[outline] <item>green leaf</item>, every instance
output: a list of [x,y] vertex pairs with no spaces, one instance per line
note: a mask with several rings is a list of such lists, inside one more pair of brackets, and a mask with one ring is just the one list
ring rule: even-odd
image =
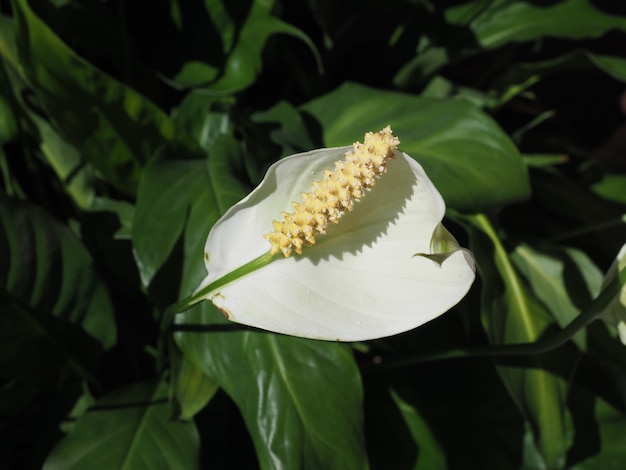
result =
[[116,342],[116,331],[111,304],[105,285],[99,280],[89,253],[68,229],[31,204],[6,197],[0,193],[0,318],[1,325],[0,367],[4,376],[20,378],[29,382],[41,382],[56,381],[68,374],[77,374],[92,382],[96,360],[104,349],[110,348]]
[[617,409],[615,405],[606,400],[598,390],[598,383],[594,383],[589,387],[577,385],[572,388],[572,407],[576,410],[575,418],[577,422],[575,446],[567,460],[572,463],[568,468],[575,470],[620,470],[626,458],[626,414],[623,409]]
[[198,91],[188,93],[176,110],[173,116],[174,123],[191,134],[203,150],[208,150],[219,135],[223,134],[232,135],[233,131],[233,125],[230,110],[233,105],[233,99],[207,95]]
[[[529,356],[526,361],[516,362],[499,361],[498,370],[512,398],[525,418],[532,432],[535,448],[547,468],[562,468],[571,442],[571,419],[566,406],[568,381],[576,362],[572,349],[560,348],[549,353],[537,356]],[[468,218],[473,227],[471,232],[472,246],[483,282],[482,305],[483,322],[491,345],[534,342],[551,328],[552,320],[537,298],[533,296],[516,271],[508,254],[488,219],[483,214]]]
[[281,148],[280,155],[285,156],[314,149],[315,145],[308,132],[302,114],[288,102],[280,101],[270,109],[253,114],[251,118],[253,122],[262,129],[267,129],[270,140]]
[[592,185],[593,192],[606,199],[626,204],[626,175],[614,174],[604,175],[602,180]]
[[[15,25],[6,18],[1,18],[3,33],[0,33],[0,53],[6,61],[6,76],[0,69],[0,83],[4,89],[12,91],[12,102],[21,109],[22,129],[28,129],[38,137],[39,150],[45,159],[57,175],[69,195],[80,208],[88,209],[95,197],[93,168],[85,162],[75,148],[65,140],[41,114],[33,110],[32,103],[27,102],[31,92],[17,62],[17,49],[14,39]],[[2,99],[0,95],[0,108],[2,108]],[[3,114],[0,109],[0,121]],[[3,126],[0,122],[0,133]]]
[[[367,466],[361,427],[362,419],[360,378],[350,349],[339,344],[307,341],[264,333],[227,331],[231,326],[210,303],[204,302],[180,317],[177,321],[196,326],[197,332],[177,333],[176,340],[186,357],[207,376],[213,378],[233,399],[241,411],[254,441],[263,468],[287,467],[298,468],[303,463],[324,468],[362,468]],[[135,252],[145,272],[158,270],[164,261],[162,253],[178,242],[184,247],[185,257],[180,291],[184,297],[192,292],[206,275],[203,259],[204,244],[210,228],[220,213],[245,194],[244,188],[236,177],[233,165],[238,150],[231,138],[220,138],[212,148],[208,161],[163,162],[148,168],[141,183],[134,227]],[[179,185],[176,190],[167,190],[173,185]]]
[[[148,287],[156,274],[168,258],[183,233],[189,213],[199,206],[202,210],[207,221],[206,232],[217,218],[218,214],[215,206],[205,161],[201,160],[162,161],[147,167],[142,176],[138,192],[136,209],[133,221],[132,237],[135,257],[143,285]],[[196,256],[202,257],[202,250]]]
[[115,391],[103,397],[88,411],[79,418],[69,434],[55,447],[43,466],[44,470],[78,469],[109,470],[114,468],[122,470],[183,469],[199,468],[199,437],[194,423],[180,423],[170,420],[170,409],[165,398],[167,394],[167,385],[145,382],[131,385],[124,389]]
[[[591,260],[583,252],[573,249],[565,249],[539,250],[525,244],[516,247],[515,251],[511,255],[511,260],[528,281],[535,294],[543,303],[561,327],[566,326],[595,298],[600,291],[603,279],[603,275]],[[582,330],[572,339],[582,351],[586,350],[586,331]]]
[[452,24],[468,26],[479,44],[485,48],[497,48],[512,42],[532,41],[546,36],[569,39],[598,38],[612,29],[626,30],[626,18],[605,13],[596,8],[587,0],[568,0],[553,2],[543,5],[530,1],[504,0],[497,0],[489,2],[480,2],[481,6],[477,6],[477,2],[471,2],[446,10],[445,15],[447,21]]
[[84,415],[89,409],[89,408],[95,404],[95,399],[88,386],[84,381],[82,384],[82,393],[75,402],[74,405],[67,415],[69,419],[65,422],[61,423],[60,428],[62,432],[66,434],[70,432],[74,427],[77,419]]
[[207,173],[211,182],[210,186],[215,193],[215,197],[216,207],[219,214],[223,214],[233,205],[243,198],[243,196],[250,191],[250,187],[243,182],[245,179],[245,174],[243,169],[244,151],[239,143],[233,137],[226,135],[220,135],[214,141],[209,150],[209,158],[207,164]]
[[505,205],[528,197],[530,190],[526,169],[514,145],[492,119],[475,106],[465,101],[429,99],[405,94],[368,88],[357,84],[347,83],[332,92],[304,105],[302,109],[315,117],[321,123],[324,144],[329,147],[349,145],[366,131],[376,131],[389,124],[401,141],[400,148],[419,162],[442,194],[448,205],[458,210],[477,211],[490,207]]
[[52,120],[61,130],[64,137],[101,173],[105,180],[127,194],[135,193],[141,169],[151,155],[162,145],[173,138],[174,128],[168,117],[144,97],[98,69],[76,54],[44,23],[31,10],[26,0],[13,1],[17,26],[17,39],[23,71],[34,89]]
[[[233,19],[229,17],[222,0],[210,0],[205,3],[208,15],[215,16],[215,24],[220,26],[223,42],[227,48],[233,37],[236,41],[231,50],[227,50],[227,58],[218,78],[218,69],[210,64],[194,61],[187,63],[174,79],[179,84],[186,87],[204,86],[214,91],[229,93],[234,93],[250,86],[262,70],[262,53],[267,40],[274,34],[286,34],[299,39],[308,46],[319,66],[321,60],[314,44],[308,36],[301,30],[271,15],[273,1],[253,0],[244,22],[233,35]],[[230,26],[225,29],[224,25]]]
[[6,81],[3,78],[3,72],[0,67],[0,83],[3,89],[0,95],[0,145],[2,145],[13,140],[17,136],[18,132],[17,120],[12,108],[7,97],[4,93]]
[[104,197],[95,197],[89,209],[92,212],[110,212],[116,215],[119,222],[120,227],[113,236],[114,240],[131,239],[132,233],[132,222],[133,220],[135,207],[131,203],[121,200],[112,199]]
[[560,154],[523,154],[522,157],[526,165],[530,168],[544,168],[567,163],[569,159],[568,155]]
[[179,420],[188,420],[192,419],[194,415],[204,408],[217,391],[219,387],[216,381],[205,374],[203,370],[181,353],[175,344],[170,344],[170,362],[173,373],[173,386],[174,402],[178,409],[177,416]]
[[265,469],[280,468],[366,468],[367,462],[362,433],[362,396],[360,376],[350,349],[345,345],[307,340],[255,331],[220,331],[226,321],[212,304],[204,301],[179,318],[177,324],[204,325],[205,333],[198,332],[176,333],[176,341],[187,356],[210,376],[214,377],[239,407],[254,442],[261,467]]
[[[218,135],[210,148],[208,159],[162,161],[148,167],[144,172],[139,189],[133,227],[133,244],[138,267],[144,285],[148,286],[170,255],[179,240],[183,240],[184,252],[188,254],[183,261],[184,284],[194,290],[206,274],[203,263],[204,244],[210,228],[220,215],[246,194],[248,188],[232,174],[237,171],[237,161],[242,158],[240,145],[231,137],[226,135]],[[176,150],[166,149],[162,155],[165,159],[170,155],[181,156]],[[194,230],[185,230],[185,224],[192,226]],[[187,265],[195,266],[191,271]],[[191,292],[183,292],[186,296]]]
[[413,470],[427,470],[446,469],[446,457],[444,452],[432,432],[428,424],[420,414],[418,410],[401,398],[393,389],[391,392],[392,397],[399,409],[409,429],[414,440],[418,447],[418,457]]

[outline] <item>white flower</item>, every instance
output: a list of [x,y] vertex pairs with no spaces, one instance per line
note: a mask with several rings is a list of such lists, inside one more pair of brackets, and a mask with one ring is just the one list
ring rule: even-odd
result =
[[418,163],[395,147],[400,143],[387,128],[377,133],[367,133],[363,144],[356,143],[353,147],[320,149],[288,157],[271,166],[261,184],[244,199],[229,209],[213,227],[206,242],[205,259],[208,275],[194,295],[193,299],[209,299],[232,321],[280,333],[310,338],[343,341],[367,340],[392,335],[412,329],[441,315],[461,300],[469,289],[475,277],[475,266],[471,252],[461,248],[441,223],[446,210],[443,199]]

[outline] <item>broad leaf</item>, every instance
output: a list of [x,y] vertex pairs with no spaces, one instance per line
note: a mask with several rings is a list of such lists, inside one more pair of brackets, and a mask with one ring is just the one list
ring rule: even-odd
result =
[[[245,194],[248,188],[232,175],[241,157],[241,150],[234,139],[225,135],[216,136],[207,159],[183,160],[165,160],[150,166],[144,171],[138,193],[137,206],[133,223],[133,244],[137,263],[144,285],[148,286],[170,255],[178,241],[183,239],[183,252],[188,254],[183,261],[182,276],[193,276],[188,292],[181,292],[186,295],[199,284],[206,274],[202,265],[203,247],[209,230],[218,217]],[[163,156],[173,155],[180,156],[175,151],[166,149]],[[185,224],[193,225],[193,230],[186,230]],[[190,271],[186,266],[190,264],[195,268]]]
[[164,161],[150,166],[144,171],[139,188],[136,209],[134,217],[132,237],[135,256],[143,284],[148,287],[158,271],[168,258],[183,233],[188,215],[196,207],[200,207],[207,222],[206,231],[218,215],[206,167],[205,160],[183,160],[179,161]]
[[44,470],[76,469],[109,470],[113,468],[123,470],[183,469],[199,468],[199,436],[193,423],[179,423],[171,420],[170,408],[166,400],[167,388],[163,383],[144,382],[131,385],[124,389],[115,391],[103,397],[90,409],[79,418],[70,432],[54,449],[43,466]]
[[89,253],[68,229],[31,204],[9,198],[0,193],[0,297],[1,346],[0,363],[4,376],[16,377],[29,382],[45,382],[77,374],[92,382],[96,360],[104,348],[110,348],[116,341],[116,331],[111,304],[105,285],[99,280]]
[[366,468],[367,462],[362,433],[362,396],[360,378],[350,348],[344,345],[301,339],[261,332],[228,331],[226,321],[215,307],[208,302],[203,302],[179,318],[178,324],[197,325],[198,332],[176,333],[177,343],[190,358],[210,376],[215,378],[237,404],[251,433],[262,468]]
[[156,149],[173,137],[174,127],[166,115],[144,97],[87,62],[68,47],[29,7],[27,0],[14,0],[17,27],[17,39],[23,70],[51,118],[71,144],[77,148],[83,157],[96,167],[108,182],[127,194],[135,194],[141,168]]
[[485,48],[496,48],[511,42],[519,42],[535,40],[547,36],[570,39],[596,38],[613,29],[626,30],[626,18],[605,13],[598,9],[588,0],[569,0],[550,2],[546,5],[530,1],[506,0],[497,0],[489,2],[470,2],[460,6],[450,8],[445,12],[446,20],[452,24],[468,26],[479,44]]
[[[360,379],[350,349],[333,343],[311,342],[263,333],[223,331],[225,319],[210,303],[206,302],[179,317],[178,323],[193,324],[199,332],[177,333],[176,341],[188,359],[226,390],[240,408],[256,446],[263,468],[292,467],[317,463],[324,468],[364,468],[365,454],[360,425],[362,421]],[[227,139],[214,149],[208,161],[164,162],[148,169],[142,180],[134,228],[136,255],[146,274],[152,275],[160,268],[172,246],[181,243],[187,256],[183,268],[183,279],[180,291],[183,296],[192,292],[206,273],[202,257],[206,237],[219,212],[224,210],[245,192],[232,175],[231,158],[236,150]],[[176,192],[168,192],[172,184],[184,190],[185,198],[175,197]]]
[[352,136],[359,135],[366,129],[380,129],[390,124],[395,134],[401,137],[400,149],[410,155],[420,163],[441,193],[449,206],[458,210],[475,211],[490,207],[503,205],[528,197],[530,191],[526,169],[515,147],[497,124],[477,107],[465,101],[430,99],[399,93],[368,88],[360,85],[347,83],[332,92],[302,106],[302,110],[313,115],[320,123],[322,127],[324,145],[328,147],[344,146],[351,143]]

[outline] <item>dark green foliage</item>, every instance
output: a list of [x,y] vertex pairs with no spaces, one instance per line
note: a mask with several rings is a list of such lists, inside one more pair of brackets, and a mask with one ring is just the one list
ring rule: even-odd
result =
[[[546,353],[490,356],[499,346],[546,341],[591,307],[602,291],[604,274],[626,239],[626,133],[624,129],[626,66],[626,10],[620,2],[581,0],[463,1],[195,0],[100,2],[88,0],[13,0],[0,3],[0,469],[90,469],[299,468],[322,469],[621,469],[626,459],[626,352],[613,327],[595,321],[564,344]],[[178,316],[164,337],[160,332],[164,308],[192,293],[206,274],[202,256],[207,233],[219,217],[259,182],[269,164],[287,155],[316,148],[348,145],[390,123],[406,152],[422,164],[448,203],[447,226],[476,255],[479,277],[468,296],[450,312],[414,331],[368,343],[340,344],[287,337],[230,324],[208,301]]]

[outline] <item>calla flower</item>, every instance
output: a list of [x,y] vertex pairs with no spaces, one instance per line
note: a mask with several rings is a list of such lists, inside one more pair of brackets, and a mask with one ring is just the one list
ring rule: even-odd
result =
[[463,298],[475,278],[475,264],[470,251],[460,248],[454,237],[440,224],[446,210],[442,197],[417,162],[396,148],[399,143],[388,127],[380,132],[366,134],[363,145],[357,142],[351,147],[320,149],[287,157],[270,167],[261,184],[244,199],[229,209],[210,231],[205,247],[205,261],[208,275],[192,298],[192,302],[209,299],[232,321],[279,333],[310,338],[343,341],[365,340],[389,336],[415,328],[444,313]]
[[[601,314],[602,319],[617,328],[621,342],[626,346],[626,286],[621,289],[619,293]],[[606,275],[603,287],[607,285],[616,277],[618,272],[626,268],[626,244],[624,244],[618,254]]]

